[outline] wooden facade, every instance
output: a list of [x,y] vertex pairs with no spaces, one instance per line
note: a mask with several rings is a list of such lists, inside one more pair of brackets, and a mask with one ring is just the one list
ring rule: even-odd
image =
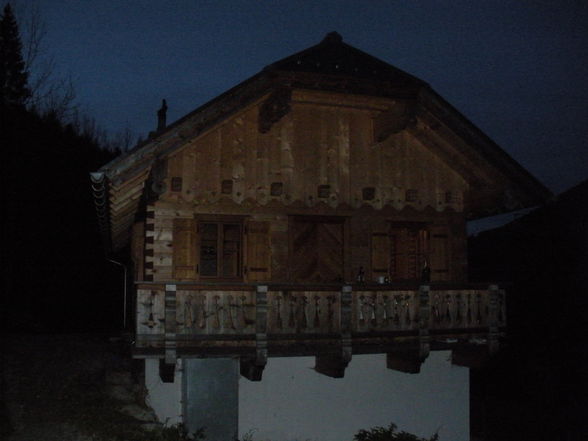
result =
[[421,81],[344,43],[332,33],[318,45],[276,63],[158,133],[147,142],[93,174],[94,185],[103,187],[108,209],[100,212],[106,242],[115,250],[130,243],[136,286],[136,356],[158,356],[171,363],[179,356],[239,355],[244,375],[259,380],[267,355],[316,354],[318,371],[340,377],[353,352],[388,352],[390,367],[414,370],[412,359],[422,360],[431,346],[467,346],[481,341],[494,347],[505,324],[504,294],[495,287],[467,287],[466,220],[538,202],[548,194],[543,187]]
[[[237,267],[226,278],[247,282],[280,282],[315,283],[352,282],[363,267],[365,281],[376,282],[381,275],[393,280],[419,280],[425,261],[431,266],[432,281],[465,281],[465,222],[463,218],[463,196],[467,190],[467,182],[408,132],[392,135],[379,142],[375,141],[374,122],[385,108],[395,105],[391,100],[363,97],[346,100],[344,95],[302,91],[292,93],[290,111],[263,134],[260,129],[260,114],[269,97],[264,97],[186,144],[162,160],[159,182],[153,184],[162,190],[156,199],[147,205],[146,236],[154,241],[146,244],[145,281],[202,281],[216,278],[199,270],[206,265],[203,247],[223,253],[222,243],[207,246],[206,229],[216,225],[218,240],[222,241],[222,229],[235,224]],[[142,241],[141,227],[134,241]]]

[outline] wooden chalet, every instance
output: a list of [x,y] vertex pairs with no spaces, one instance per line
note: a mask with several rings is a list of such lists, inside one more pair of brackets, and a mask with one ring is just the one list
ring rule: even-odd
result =
[[316,355],[316,371],[339,378],[354,353],[387,353],[388,367],[415,373],[431,349],[452,349],[454,363],[470,365],[495,349],[505,328],[505,293],[496,286],[467,284],[466,221],[544,202],[549,192],[477,128],[422,81],[343,42],[339,35],[331,32],[319,44],[267,66],[262,71],[167,127],[162,107],[159,127],[149,140],[101,168],[92,178],[104,238],[113,253],[128,247],[133,264],[135,327],[135,358],[160,357],[162,373],[172,370],[177,357],[240,357],[242,375],[258,381],[268,356]]

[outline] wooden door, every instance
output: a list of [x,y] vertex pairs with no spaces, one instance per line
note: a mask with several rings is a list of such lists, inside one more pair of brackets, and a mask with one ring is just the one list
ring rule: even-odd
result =
[[334,219],[295,217],[290,224],[291,241],[290,246],[290,279],[297,283],[326,283],[343,281],[344,265],[344,222],[340,219]]

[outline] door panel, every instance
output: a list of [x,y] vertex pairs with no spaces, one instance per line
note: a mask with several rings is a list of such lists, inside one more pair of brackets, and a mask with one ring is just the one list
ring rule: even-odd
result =
[[344,264],[344,223],[340,221],[336,222],[303,218],[294,218],[290,225],[291,230],[290,277],[293,282],[302,283],[341,282],[343,278]]

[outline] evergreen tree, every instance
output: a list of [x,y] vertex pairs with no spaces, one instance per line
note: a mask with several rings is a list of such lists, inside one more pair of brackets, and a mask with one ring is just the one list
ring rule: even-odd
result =
[[30,96],[31,94],[28,84],[28,73],[22,55],[22,47],[17,22],[9,2],[4,7],[3,13],[0,19],[0,105],[2,108],[15,106],[22,107]]

